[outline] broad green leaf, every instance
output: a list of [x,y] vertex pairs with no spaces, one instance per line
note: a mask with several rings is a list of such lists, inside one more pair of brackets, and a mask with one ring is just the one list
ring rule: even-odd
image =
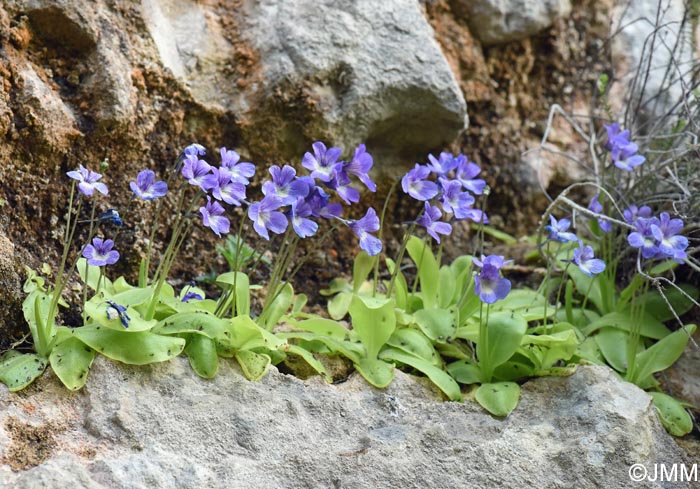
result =
[[387,348],[382,352],[381,357],[386,360],[394,360],[410,366],[426,375],[433,383],[445,393],[450,400],[455,401],[462,401],[462,396],[460,388],[456,381],[445,371],[429,362],[415,356],[393,348]]
[[534,290],[522,288],[513,290],[509,293],[507,297],[491,306],[491,311],[508,310],[516,311],[528,321],[538,321],[551,316],[555,313],[556,309],[553,305],[546,304],[545,298],[541,294]]
[[458,382],[464,384],[474,384],[482,381],[482,373],[479,366],[467,360],[461,360],[451,363],[447,367],[447,372]]
[[627,332],[616,328],[609,327],[605,327],[600,329],[594,337],[599,348],[607,363],[620,373],[624,373],[627,369],[627,352],[629,336]]
[[424,334],[434,342],[447,342],[456,335],[456,321],[454,309],[435,309],[422,309],[415,312],[413,316],[415,322]]
[[361,250],[355,258],[353,266],[353,292],[357,293],[373,268],[378,257],[373,257]]
[[454,296],[458,293],[457,286],[457,278],[451,268],[447,266],[443,266],[439,270],[438,302],[438,306],[442,308],[447,308],[460,299]]
[[637,353],[635,361],[634,372],[631,373],[630,382],[635,383],[639,379],[644,379],[654,373],[664,370],[672,365],[682,354],[689,340],[689,336],[695,331],[696,325],[685,325],[685,329],[680,329],[669,335],[642,352]]
[[604,302],[601,293],[600,285],[592,282],[605,279],[603,274],[596,275],[595,277],[590,277],[585,274],[577,267],[568,267],[568,272],[571,278],[575,283],[577,291],[583,296],[588,295],[588,302],[594,304],[600,313],[606,313],[613,312],[604,310]]
[[390,384],[394,376],[394,368],[393,364],[387,363],[374,357],[374,358],[365,357],[360,359],[359,363],[355,363],[355,366],[359,373],[372,385],[379,388],[385,388]]
[[660,392],[648,392],[652,397],[653,403],[656,409],[660,419],[665,428],[671,435],[679,437],[686,435],[692,431],[693,427],[693,422],[692,418],[683,405],[679,401],[668,395]]
[[476,399],[482,407],[495,416],[506,416],[512,412],[518,404],[520,396],[520,389],[519,385],[513,382],[498,382],[496,383],[487,383],[483,384],[476,390],[475,395]]
[[406,250],[416,265],[420,282],[421,294],[425,308],[432,308],[437,305],[438,295],[440,285],[439,280],[439,265],[435,257],[427,244],[422,240],[412,235],[407,244]]
[[353,296],[353,292],[340,292],[328,301],[328,307],[327,307],[329,314],[332,319],[339,320],[343,318],[347,313]]
[[[408,286],[404,275],[400,269],[396,270],[396,265],[394,261],[386,257],[386,262],[387,268],[392,276],[396,273],[393,288],[393,296],[396,302],[396,307],[406,310],[408,302]],[[387,291],[389,282],[386,281]]]
[[244,374],[249,380],[258,381],[267,374],[271,363],[271,359],[269,355],[256,353],[249,350],[241,350],[236,352],[235,356],[242,369]]
[[292,315],[300,314],[306,305],[308,301],[308,296],[304,293],[295,295],[294,301],[292,307]]
[[490,380],[489,375],[497,367],[511,358],[521,344],[527,328],[527,323],[522,317],[514,313],[504,312],[496,312],[489,315],[486,331],[487,339],[479,338],[477,345],[477,355],[480,366],[484,374],[484,380]]
[[239,272],[229,272],[218,276],[216,280],[217,284],[233,288],[234,286],[235,308],[234,315],[250,315],[250,287],[249,278],[245,273]]
[[396,329],[387,342],[388,345],[407,354],[409,354],[428,362],[435,366],[441,367],[442,363],[441,357],[437,353],[431,342],[421,331],[411,328]]
[[[675,318],[674,314],[669,308],[666,302],[657,290],[653,290],[634,300],[644,305],[644,311],[652,316],[659,321],[666,322]],[[673,308],[678,316],[681,316],[692,308],[693,302],[673,286],[664,291],[666,298]],[[696,300],[698,299],[698,288],[688,284],[682,284],[680,287],[685,293]]]
[[296,328],[321,335],[325,335],[342,341],[348,335],[348,330],[335,321],[323,318],[313,318],[301,321],[291,320],[288,322]]
[[70,390],[77,390],[83,387],[85,384],[89,370],[95,357],[95,352],[81,341],[73,336],[70,336],[65,339],[57,342],[50,355],[49,359],[52,368],[63,384]]
[[602,354],[594,337],[588,337],[581,343],[579,345],[576,351],[574,359],[579,358],[579,362],[584,364],[589,363],[595,365],[605,365],[605,360]]
[[365,354],[364,348],[359,344],[346,341],[342,341],[323,335],[318,335],[314,333],[300,332],[291,332],[289,333],[277,333],[276,336],[281,339],[296,339],[311,342],[317,341],[325,345],[328,349],[330,354],[340,354],[351,360],[356,365]]
[[494,378],[503,381],[514,381],[528,378],[536,375],[535,369],[529,361],[524,359],[521,361],[516,361],[510,360],[498,366],[494,371]]
[[285,341],[278,336],[260,327],[248,316],[238,316],[231,319],[229,323],[230,341],[233,348],[241,350],[251,350],[257,348],[266,348],[270,350],[274,350],[283,346]]
[[291,284],[285,282],[285,284],[263,313],[261,315],[264,324],[260,325],[270,332],[279,322],[282,317],[289,309],[293,302],[294,294]]
[[340,292],[350,292],[354,291],[347,279],[341,278],[333,278],[329,284],[329,289],[323,289],[319,291],[320,295],[325,296],[332,296],[337,294]]
[[185,312],[177,313],[160,322],[151,330],[155,333],[163,335],[194,333],[213,339],[229,338],[229,326],[230,320],[220,318],[210,313],[200,311],[198,312]]
[[98,352],[110,358],[127,364],[140,365],[165,361],[170,359],[180,354],[185,346],[185,339],[158,335],[146,331],[136,332],[129,332],[114,330],[95,324],[73,329],[74,336]]
[[662,323],[648,314],[644,314],[639,318],[633,318],[630,314],[619,312],[614,312],[606,314],[583,328],[583,332],[587,337],[599,329],[606,326],[610,326],[630,332],[632,328],[639,327],[641,335],[653,339],[662,339],[671,332]]
[[137,306],[145,303],[150,300],[154,291],[152,287],[147,287],[143,288],[135,287],[115,294],[109,298],[118,304],[126,306]]
[[349,311],[351,317],[353,330],[356,332],[366,349],[366,356],[370,359],[376,359],[379,352],[382,347],[388,340],[391,336],[396,326],[396,316],[394,310],[394,304],[392,300],[384,298],[363,297],[355,294],[352,299]]
[[81,257],[76,261],[76,267],[82,282],[92,289],[97,291],[98,279],[100,282],[100,290],[110,295],[114,295],[115,291],[113,283],[103,274],[100,280],[101,267],[94,266],[88,264],[86,259]]
[[43,373],[48,364],[48,360],[32,353],[23,354],[13,350],[9,350],[0,357],[0,379],[8,388],[12,393],[21,390],[30,384]]
[[192,369],[201,377],[209,379],[214,377],[218,371],[219,365],[216,344],[215,340],[203,335],[197,334],[190,334],[187,339],[187,343],[184,352],[187,356]]
[[[144,331],[148,331],[155,327],[158,322],[154,320],[147,321],[142,318],[140,313],[131,306],[127,307],[126,313],[128,316],[128,327],[125,327],[113,307],[99,296],[95,296],[85,304],[85,312],[87,316],[100,325],[110,329],[132,333]],[[111,320],[108,315],[109,311],[115,314]],[[119,305],[124,305],[124,304],[114,301]]]

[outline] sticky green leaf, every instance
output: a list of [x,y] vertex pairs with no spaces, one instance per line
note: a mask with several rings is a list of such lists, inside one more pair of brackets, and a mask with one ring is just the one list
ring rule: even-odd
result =
[[332,319],[339,320],[343,318],[347,313],[353,296],[353,292],[340,292],[328,301],[328,310],[329,314]]
[[290,320],[289,323],[296,328],[321,335],[325,335],[337,339],[342,340],[348,335],[348,330],[335,321],[319,317],[305,320],[302,321]]
[[321,362],[316,358],[315,358],[311,352],[297,345],[286,345],[285,350],[288,354],[298,355],[311,367],[319,374],[322,375],[327,382],[332,382],[332,378],[327,372],[325,368]]
[[208,379],[212,378],[217,374],[219,366],[216,344],[215,340],[203,335],[197,334],[190,334],[187,338],[187,343],[184,352],[187,356],[190,364],[195,373],[201,377]]
[[0,379],[8,388],[12,393],[21,390],[30,384],[43,373],[48,364],[48,360],[36,354],[24,354],[11,350],[4,353],[0,359]]
[[221,338],[219,339],[228,338],[229,326],[230,320],[220,318],[208,312],[199,311],[197,312],[183,312],[177,313],[160,322],[153,328],[152,332],[163,335],[194,333],[214,339]]
[[96,324],[92,324],[73,330],[74,336],[98,352],[110,358],[127,364],[140,365],[165,361],[170,359],[180,354],[185,346],[185,340],[180,338],[158,335],[146,331],[134,332],[129,332],[114,330]]
[[423,309],[416,311],[413,315],[415,323],[428,338],[435,342],[447,342],[456,335],[456,322],[454,309],[435,309]]
[[394,376],[394,365],[375,358],[369,358],[365,357],[355,364],[357,371],[372,385],[379,388],[385,388],[390,384]]
[[402,328],[394,331],[387,343],[390,346],[407,354],[412,355],[429,363],[435,366],[439,367],[443,364],[440,356],[439,356],[429,338],[425,334],[418,330],[411,328]]
[[474,384],[482,381],[482,373],[479,366],[465,359],[450,363],[447,367],[447,372],[458,382],[464,384]]
[[689,335],[692,335],[696,328],[695,324],[685,325],[685,329],[680,329],[669,335],[642,352],[637,353],[635,363],[634,372],[629,373],[630,375],[629,381],[635,384],[637,380],[642,380],[654,373],[664,370],[672,365],[682,355],[689,340]]
[[67,336],[62,341],[58,341],[51,353],[49,358],[51,366],[53,370],[64,385],[70,390],[77,390],[83,387],[86,382],[89,370],[95,357],[95,352],[81,341],[73,336]]
[[605,327],[600,329],[594,337],[599,348],[607,363],[620,373],[624,373],[627,368],[627,348],[629,335],[626,331],[611,327]]
[[476,390],[475,395],[476,399],[482,407],[495,416],[506,416],[512,412],[518,404],[520,396],[520,389],[519,385],[513,382],[498,382],[496,383],[489,383],[483,384]]
[[86,259],[81,257],[76,261],[76,267],[82,282],[92,289],[97,291],[98,279],[100,280],[100,290],[112,295],[115,293],[114,284],[106,276],[102,275],[101,280],[100,277],[100,267],[89,265]]
[[432,308],[437,305],[439,289],[439,265],[435,257],[427,244],[422,240],[412,235],[408,242],[406,249],[417,268],[420,281],[421,294],[425,308]]
[[349,311],[352,321],[352,325],[353,329],[357,334],[365,347],[367,353],[367,357],[371,359],[376,359],[381,348],[388,340],[394,331],[396,324],[396,318],[393,301],[389,299],[376,297],[377,298],[354,295],[352,299]]
[[693,422],[692,418],[685,408],[682,403],[670,396],[660,392],[648,392],[652,397],[653,403],[661,421],[665,428],[671,435],[679,437],[686,435],[692,431],[693,427]]
[[460,388],[456,381],[445,371],[427,361],[413,355],[394,348],[387,348],[382,352],[381,357],[385,360],[393,360],[410,366],[426,375],[433,383],[445,393],[450,400],[455,401],[462,401],[462,396]]
[[662,339],[671,332],[662,323],[650,315],[646,314],[636,318],[628,313],[620,312],[611,312],[590,323],[582,330],[585,335],[589,336],[602,327],[609,326],[624,330],[630,332],[632,328],[639,327],[641,336],[654,339]]
[[270,356],[265,354],[259,354],[249,350],[241,350],[236,352],[235,356],[242,369],[244,374],[249,380],[258,381],[267,374],[271,361]]
[[282,317],[289,309],[293,301],[294,293],[291,284],[286,283],[278,293],[266,309],[261,315],[264,323],[260,325],[270,332],[276,325],[277,325]]
[[355,258],[353,266],[353,292],[357,293],[365,280],[366,280],[369,274],[372,270],[377,259],[377,257],[369,256],[365,251],[360,251]]
[[489,315],[488,323],[486,329],[487,338],[485,342],[480,338],[477,343],[477,356],[486,380],[488,379],[488,372],[493,372],[494,369],[511,358],[521,344],[527,328],[527,323],[522,317],[514,313],[504,312],[496,312]]

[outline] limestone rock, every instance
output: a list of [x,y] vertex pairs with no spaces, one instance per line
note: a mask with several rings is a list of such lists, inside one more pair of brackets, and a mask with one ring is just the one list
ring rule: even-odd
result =
[[[520,406],[506,419],[493,418],[472,402],[442,402],[424,382],[399,372],[387,390],[375,390],[356,375],[343,384],[331,386],[316,378],[304,381],[272,371],[259,383],[248,382],[229,362],[223,362],[219,376],[209,382],[194,376],[184,358],[144,368],[127,367],[97,358],[85,389],[69,394],[52,374],[45,375],[36,386],[16,395],[0,390],[0,450],[4,455],[0,473],[0,486],[18,488],[188,488],[193,487],[230,488],[375,487],[546,488],[628,487],[630,464],[683,463],[683,453],[658,422],[647,394],[601,367],[582,367],[570,378],[540,378],[524,384]],[[637,486],[649,488],[662,486],[648,481]],[[690,487],[679,482],[672,487]]]
[[398,0],[387,2],[372,0],[355,0],[346,2],[307,0],[292,2],[281,0],[266,0],[248,4],[243,33],[260,56],[262,75],[256,96],[260,103],[257,109],[244,115],[250,131],[260,133],[260,138],[303,150],[308,140],[322,138],[347,148],[362,142],[375,154],[425,155],[428,149],[438,147],[452,141],[466,125],[466,104],[452,72],[416,0]]
[[530,37],[551,26],[557,18],[567,16],[571,11],[571,5],[570,0],[452,0],[453,7],[457,13],[467,20],[471,30],[484,45],[500,44]]

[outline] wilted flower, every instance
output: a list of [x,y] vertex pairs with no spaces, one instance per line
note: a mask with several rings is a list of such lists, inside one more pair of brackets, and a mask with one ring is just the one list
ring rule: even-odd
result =
[[110,239],[104,240],[100,238],[93,238],[92,244],[86,245],[82,253],[82,256],[87,259],[89,265],[101,267],[107,265],[111,265],[115,263],[119,260],[120,256],[119,252],[113,249],[114,245],[114,241]]
[[595,274],[599,274],[605,270],[606,266],[603,260],[594,258],[594,252],[592,247],[588,245],[583,246],[583,243],[579,242],[579,248],[574,249],[574,256],[572,261],[576,264],[583,273],[591,277]]
[[511,282],[507,279],[501,277],[500,272],[501,268],[505,265],[512,262],[512,260],[505,261],[503,256],[497,255],[489,255],[481,259],[473,258],[473,263],[481,269],[475,277],[475,294],[479,296],[482,302],[489,304],[493,304],[498,300],[504,299],[509,293],[511,289]]
[[121,323],[124,328],[128,328],[131,319],[127,312],[127,307],[120,305],[113,301],[109,299],[105,301],[109,304],[106,310],[107,319],[111,320],[119,318]]
[[147,169],[139,172],[135,181],[130,182],[130,188],[136,195],[139,198],[146,201],[153,200],[165,196],[167,193],[168,188],[166,182],[162,181],[155,181],[155,173],[151,170]]
[[360,240],[360,248],[366,252],[369,256],[374,256],[380,253],[382,249],[382,245],[381,241],[370,233],[378,231],[380,226],[380,223],[375,211],[373,208],[369,208],[365,216],[357,221],[352,221],[348,222],[350,229],[357,235]]
[[100,174],[89,170],[81,165],[79,165],[79,170],[66,172],[67,176],[80,182],[78,185],[79,191],[86,196],[92,196],[95,190],[96,190],[104,195],[108,195],[108,189],[105,184],[97,181],[103,176]]
[[103,212],[99,215],[97,221],[104,223],[110,223],[116,226],[120,227],[123,225],[123,221],[120,216],[118,211],[114,208],[110,208]]
[[181,302],[188,302],[191,300],[203,300],[204,298],[203,296],[196,292],[188,292],[182,297]]
[[416,221],[417,224],[424,226],[429,234],[440,244],[440,239],[439,234],[448,235],[452,232],[452,227],[449,223],[441,222],[440,219],[442,214],[438,207],[432,206],[427,202],[425,202],[424,212]]
[[230,223],[229,219],[223,216],[224,208],[216,201],[212,202],[211,197],[207,196],[207,202],[206,206],[200,207],[199,211],[202,216],[202,223],[213,230],[217,236],[221,237],[221,233],[228,233],[230,228]]
[[558,220],[552,215],[550,213],[550,225],[548,225],[544,228],[550,233],[548,237],[549,240],[560,242],[578,241],[578,237],[573,233],[567,231],[571,224],[569,220],[565,218]]

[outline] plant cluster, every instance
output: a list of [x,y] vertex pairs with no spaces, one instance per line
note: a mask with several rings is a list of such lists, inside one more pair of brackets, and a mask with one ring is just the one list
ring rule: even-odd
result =
[[[427,164],[418,164],[396,183],[417,204],[417,218],[405,224],[405,237],[393,259],[381,254],[383,221],[371,207],[357,220],[342,217],[344,206],[360,202],[357,181],[373,192],[377,189],[369,174],[374,159],[361,144],[347,161],[341,160],[342,150],[316,142],[300,163],[309,175],[301,175],[290,165],[271,166],[259,200],[248,200],[248,187],[257,167],[222,147],[219,167],[205,161],[206,149],[195,143],[184,149],[166,180],[159,180],[153,170],[142,170],[130,184],[135,204],[155,206],[146,254],[141,261],[138,284],[108,277],[105,269],[119,260],[118,231],[123,219],[113,208],[99,213],[99,195],[109,194],[100,174],[82,167],[66,174],[72,180],[62,259],[52,282],[30,270],[25,290],[24,314],[32,334],[34,353],[6,352],[0,359],[0,378],[13,392],[27,386],[49,366],[70,390],[82,388],[96,354],[134,365],[165,361],[184,352],[196,374],[208,379],[217,374],[220,358],[235,358],[249,380],[262,378],[270,366],[298,357],[330,381],[323,357],[335,355],[345,356],[371,385],[384,388],[391,382],[396,367],[425,374],[452,401],[461,401],[466,393],[494,415],[508,415],[518,404],[521,382],[534,376],[571,374],[577,363],[609,364],[626,379],[646,389],[659,389],[653,374],[671,365],[684,350],[692,324],[672,333],[663,323],[697,303],[695,287],[680,287],[661,275],[690,260],[682,221],[665,212],[653,217],[651,208],[630,206],[616,218],[609,211],[617,208],[610,190],[602,184],[589,207],[581,206],[562,193],[545,213],[547,236],[538,249],[548,264],[548,274],[538,290],[513,285],[504,275],[511,261],[500,255],[483,253],[483,237],[489,217],[476,205],[489,195],[485,180],[477,178],[481,169],[462,154],[429,155]],[[360,240],[351,280],[336,277],[324,293],[329,297],[327,315],[309,313],[304,294],[295,295],[289,280],[304,262],[295,258],[298,241],[334,231],[338,225],[347,226]],[[178,292],[166,280],[178,252],[198,221],[220,237],[228,234],[226,247],[220,247],[231,269],[215,278],[220,294],[210,297],[192,283]],[[251,300],[250,274],[266,257],[244,243],[250,223],[257,238],[280,240],[262,301],[255,306]],[[605,148],[616,168],[632,173],[645,162],[628,132],[611,123]],[[451,234],[455,223],[469,220],[481,238],[477,250],[442,265],[441,239]],[[76,270],[83,285],[81,324],[73,328],[59,323],[59,308],[67,306],[62,293]],[[688,431],[688,418],[682,403],[656,391],[653,398],[669,431],[680,434]],[[152,243],[168,198],[176,216],[166,250],[157,254]],[[624,246],[637,254],[638,272],[622,291],[616,274]],[[589,217],[589,234],[571,232],[572,220],[551,215],[561,203]],[[87,226],[87,240],[73,249],[78,227]],[[665,292],[658,282],[673,284],[674,290]],[[116,229],[110,239],[105,232]],[[236,214],[231,208],[246,208]]]

